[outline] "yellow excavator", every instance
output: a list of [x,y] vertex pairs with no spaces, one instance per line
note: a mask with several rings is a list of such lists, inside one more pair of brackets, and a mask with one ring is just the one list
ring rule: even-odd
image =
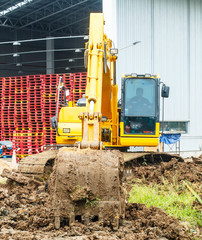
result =
[[[64,87],[61,77],[59,82],[58,93],[57,112],[55,117],[51,119],[52,127],[56,129],[57,135],[56,137],[57,147],[61,147],[57,153],[49,154],[48,158],[42,153],[35,156],[32,156],[22,160],[19,167],[19,172],[43,173],[44,166],[53,159],[55,159],[53,170],[50,180],[50,184],[52,191],[55,221],[55,227],[58,229],[61,225],[70,224],[76,221],[82,222],[87,224],[91,221],[102,221],[104,225],[110,226],[114,229],[118,227],[125,214],[125,205],[124,192],[122,188],[122,180],[124,173],[124,165],[130,165],[131,161],[140,157],[150,158],[153,153],[132,153],[126,151],[131,147],[153,147],[157,148],[159,144],[159,116],[160,94],[160,81],[159,76],[150,74],[140,75],[134,73],[122,75],[121,101],[118,102],[118,86],[116,82],[116,63],[118,50],[112,47],[112,42],[104,33],[104,18],[102,13],[91,13],[90,17],[89,40],[86,44],[84,60],[87,70],[87,85],[84,99],[79,100],[76,105],[72,102],[66,103],[66,99],[64,99],[64,104],[59,112],[59,104],[60,89]],[[169,88],[164,85],[162,91],[162,97],[168,97],[169,92]],[[159,159],[163,155],[159,153]],[[157,152],[154,156],[158,156]]]
[[159,76],[150,74],[140,75],[134,73],[122,76],[121,103],[118,108],[118,86],[116,82],[116,63],[118,50],[111,47],[113,42],[104,35],[104,23],[103,14],[90,14],[90,26],[89,41],[86,45],[85,56],[85,60],[87,67],[87,85],[85,97],[78,102],[76,107],[69,107],[65,106],[61,108],[59,115],[52,119],[53,127],[57,129],[57,134],[56,141],[58,146],[71,146],[78,143],[80,148],[87,148],[100,149],[113,148],[125,150],[131,146],[136,146],[157,147],[159,143],[159,93],[160,81]]
[[[54,183],[55,188],[55,224],[56,228],[60,227],[62,219],[66,219],[70,223],[76,220],[87,223],[91,220],[97,219],[110,223],[116,229],[119,225],[120,220],[124,218],[124,195],[121,184],[123,172],[123,160],[120,152],[112,151],[104,151],[104,149],[116,149],[125,151],[132,146],[158,147],[159,141],[159,95],[160,81],[159,76],[147,74],[143,75],[134,74],[122,75],[121,103],[118,107],[118,86],[116,82],[116,63],[118,50],[112,47],[112,42],[104,33],[104,18],[102,13],[92,13],[90,16],[90,25],[89,40],[86,45],[85,56],[85,64],[87,67],[87,85],[85,94],[85,98],[78,101],[76,106],[63,106],[60,111],[58,116],[52,119],[52,126],[56,128],[57,134],[56,138],[57,146],[77,146],[77,148],[63,148],[58,153],[54,168],[54,172],[56,179]],[[89,197],[88,201],[95,202],[98,198],[97,205],[91,204],[91,207],[86,207],[87,196]],[[165,94],[168,94],[168,88],[164,88]],[[59,90],[62,83],[60,79]],[[64,194],[64,192],[68,192],[68,196]]]

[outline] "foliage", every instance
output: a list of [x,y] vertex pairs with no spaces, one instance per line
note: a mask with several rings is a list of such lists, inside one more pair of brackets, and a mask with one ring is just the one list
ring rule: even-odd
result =
[[191,225],[195,226],[197,225],[202,226],[202,216],[201,212],[196,209],[193,204],[196,198],[186,187],[183,183],[178,185],[174,180],[172,185],[165,180],[163,185],[156,185],[152,184],[148,185],[137,183],[134,184],[129,197],[129,202],[133,203],[133,202],[146,204],[148,207],[152,206],[160,208],[164,210],[168,215],[173,216],[178,219],[182,221],[188,221]]

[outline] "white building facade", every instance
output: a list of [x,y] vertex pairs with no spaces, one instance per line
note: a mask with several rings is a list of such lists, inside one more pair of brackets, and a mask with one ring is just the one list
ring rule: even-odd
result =
[[119,49],[129,45],[136,41],[142,41],[138,44],[119,51],[117,66],[117,80],[121,88],[121,73],[135,73],[144,74],[142,73],[160,74],[161,80],[165,83],[170,86],[170,98],[165,100],[165,125],[168,131],[182,132],[181,141],[181,151],[187,151],[192,152],[202,150],[202,51],[202,0],[103,0],[103,10],[106,24],[105,31]]

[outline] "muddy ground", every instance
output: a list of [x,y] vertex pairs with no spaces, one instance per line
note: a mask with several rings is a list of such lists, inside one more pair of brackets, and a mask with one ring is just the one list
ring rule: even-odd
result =
[[193,183],[200,183],[202,180],[202,155],[201,158],[195,158],[186,160],[186,158],[184,162],[179,162],[176,158],[172,158],[171,161],[167,162],[156,163],[155,161],[153,162],[148,162],[150,161],[144,162],[134,162],[127,165],[128,166],[125,167],[130,169],[130,176],[124,179],[126,180],[124,181],[130,183],[130,179],[132,181],[137,179],[141,179],[141,182],[145,184],[150,184],[152,183],[157,184],[161,184],[165,182],[165,180],[169,182],[169,183],[173,183],[174,181],[178,184],[184,182],[182,181],[187,181]]
[[[86,226],[81,223],[76,223],[62,227],[59,231],[54,230],[53,221],[53,212],[50,207],[51,203],[49,194],[45,189],[44,185],[38,186],[34,184],[24,185],[9,181],[7,185],[0,186],[0,239],[4,240],[17,239],[21,240],[62,239],[74,239],[79,240],[90,239],[88,240],[104,239],[108,240],[123,239],[131,240],[135,239],[140,240],[148,240],[153,239],[164,240],[168,239],[173,240],[195,239],[188,233],[187,227],[181,224],[175,218],[167,216],[165,212],[160,209],[154,207],[148,208],[143,204],[127,204],[126,209],[126,217],[119,229],[116,231],[109,227],[103,227],[102,222],[94,222]],[[161,183],[163,177],[169,181],[173,181],[173,177],[177,176],[178,181],[187,180],[191,182],[201,182],[201,161],[194,161],[182,163],[173,159],[171,162],[158,164],[153,163],[141,164],[133,164],[133,176],[127,178],[125,184],[131,183],[134,178],[139,178],[148,183],[152,181],[155,183]]]

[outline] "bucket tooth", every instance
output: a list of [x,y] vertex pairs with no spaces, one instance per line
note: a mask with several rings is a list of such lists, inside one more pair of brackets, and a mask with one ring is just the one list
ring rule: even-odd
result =
[[75,222],[75,217],[74,213],[71,213],[69,217],[69,225],[70,225]]
[[85,215],[83,216],[82,217],[82,222],[86,225],[88,225],[90,221],[89,215]]
[[60,221],[61,221],[59,216],[55,216],[55,229],[59,229],[60,227]]

